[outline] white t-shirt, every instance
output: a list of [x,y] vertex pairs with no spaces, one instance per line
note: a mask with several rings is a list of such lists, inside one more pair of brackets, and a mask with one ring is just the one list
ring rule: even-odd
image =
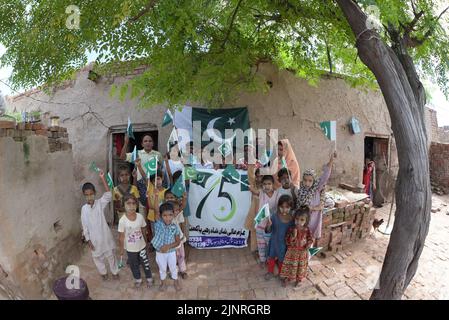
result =
[[184,167],[183,163],[180,161],[175,161],[170,159],[168,160],[168,164],[170,168],[170,170],[172,175],[177,171],[182,171]]
[[177,249],[184,243],[187,241],[187,240],[182,231],[180,224],[185,222],[183,211],[181,211],[178,215],[174,217],[173,222],[174,223],[179,227],[180,232],[180,236],[181,242],[179,246],[175,248]]
[[125,214],[120,218],[118,228],[118,232],[125,232],[124,246],[125,250],[129,252],[139,252],[145,248],[146,246],[145,240],[141,229],[147,226],[144,217],[140,214],[136,214],[136,219],[133,221],[129,220]]

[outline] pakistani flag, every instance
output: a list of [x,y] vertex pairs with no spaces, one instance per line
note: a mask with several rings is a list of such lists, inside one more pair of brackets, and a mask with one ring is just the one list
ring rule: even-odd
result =
[[201,187],[205,188],[207,182],[209,178],[213,176],[213,173],[211,173],[203,171],[197,171],[197,174],[196,179],[192,180],[192,183],[194,183],[201,186]]
[[320,123],[320,126],[323,132],[329,140],[334,141],[336,141],[336,121],[325,121]]
[[100,171],[100,170],[97,166],[95,162],[92,162],[90,165],[90,170],[93,172],[99,173]]
[[219,151],[223,157],[227,157],[228,155],[232,153],[232,146],[230,142],[228,141],[226,141],[219,146]]
[[106,180],[109,187],[111,191],[114,189],[114,185],[112,177],[110,173],[109,171],[106,177]]
[[282,157],[281,161],[282,165],[282,168],[288,168],[287,165],[285,157]]
[[127,133],[128,137],[129,137],[135,140],[135,138],[133,132],[133,128],[130,118],[128,117]]
[[167,142],[167,152],[170,152],[171,147],[177,143],[179,139],[178,137],[177,130],[174,126]]
[[229,182],[233,184],[239,183],[240,181],[240,175],[233,165],[227,165],[227,166],[222,173],[223,177]]
[[157,170],[157,158],[156,156],[152,158],[151,157],[150,161],[146,162],[144,166],[145,170],[146,170],[147,176],[148,177],[152,175],[156,174]]
[[312,247],[310,248],[309,249],[309,253],[310,257],[314,256],[315,255],[320,251],[321,251],[322,247]]
[[197,179],[197,170],[194,168],[189,166],[185,166],[183,170],[183,175],[185,180],[193,180]]
[[[210,110],[203,108],[195,108],[184,106],[181,111],[177,110],[174,115],[174,124],[176,128],[185,130],[190,133],[190,140],[192,140],[193,134],[193,124],[196,120],[201,122],[201,126],[200,139],[205,131],[210,139],[221,145],[227,141],[232,145],[235,138],[235,133],[231,134],[227,137],[225,135],[225,129],[240,129],[244,131],[250,128],[249,123],[249,117],[247,108],[216,109]],[[181,146],[183,153],[189,141],[185,141],[183,137],[182,146]],[[202,141],[202,147],[210,143],[207,141]]]
[[172,193],[178,198],[181,198],[184,193],[186,190],[184,185],[184,181],[182,176],[180,176],[175,183],[171,189]]
[[171,109],[167,109],[164,115],[162,123],[162,127],[164,127],[173,122],[173,116],[170,110]]
[[133,151],[131,155],[131,162],[134,163],[135,163],[135,162],[138,157],[137,147],[135,146]]
[[259,211],[256,216],[254,220],[256,226],[264,219],[270,216],[269,204],[265,204]]

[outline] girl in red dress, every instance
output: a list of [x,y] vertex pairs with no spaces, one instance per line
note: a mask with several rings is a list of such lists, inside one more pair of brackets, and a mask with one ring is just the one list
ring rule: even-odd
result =
[[287,233],[286,237],[287,251],[284,259],[280,276],[283,286],[285,287],[288,281],[295,281],[297,286],[307,276],[308,262],[308,249],[313,245],[313,239],[310,231],[308,227],[308,223],[310,218],[309,208],[304,206],[298,209],[295,213],[295,226],[290,228]]

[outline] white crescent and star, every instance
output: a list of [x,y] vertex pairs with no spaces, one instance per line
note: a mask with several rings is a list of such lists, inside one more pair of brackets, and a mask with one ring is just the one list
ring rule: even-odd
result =
[[[226,142],[230,142],[233,141],[236,135],[235,131],[232,136],[226,139],[224,139],[217,135],[215,132],[214,126],[216,121],[222,118],[223,117],[218,117],[213,119],[208,123],[206,131],[210,138],[216,142],[222,144]],[[229,118],[228,123],[235,123],[235,118]]]

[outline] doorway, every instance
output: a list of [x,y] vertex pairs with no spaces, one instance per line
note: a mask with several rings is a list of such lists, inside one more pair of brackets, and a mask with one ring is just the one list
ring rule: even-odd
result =
[[374,161],[376,170],[375,173],[376,186],[376,190],[373,197],[373,202],[375,206],[380,207],[386,200],[386,192],[381,187],[385,185],[384,181],[387,177],[389,170],[388,170],[390,163],[389,153],[390,139],[388,136],[381,136],[375,135],[373,136],[366,136],[364,142],[364,165],[367,158]]

